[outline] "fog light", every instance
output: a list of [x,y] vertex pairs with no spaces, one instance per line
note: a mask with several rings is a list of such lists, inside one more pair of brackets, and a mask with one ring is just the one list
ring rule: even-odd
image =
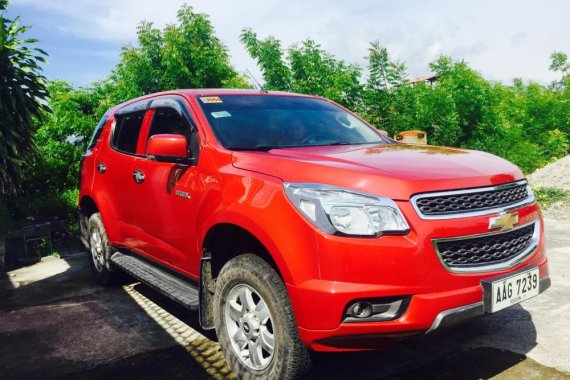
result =
[[372,304],[371,304],[367,302],[357,302],[352,305],[349,309],[347,313],[347,315],[348,315],[355,318],[367,318],[371,316],[373,311],[373,309]]
[[343,317],[343,322],[368,322],[393,320],[399,318],[406,310],[411,298],[410,296],[402,296],[398,297],[387,297],[375,299],[360,300],[354,301],[348,305]]

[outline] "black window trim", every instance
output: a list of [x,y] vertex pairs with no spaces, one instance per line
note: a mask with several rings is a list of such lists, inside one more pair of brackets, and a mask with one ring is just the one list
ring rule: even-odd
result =
[[198,128],[186,106],[183,100],[183,98],[178,95],[165,95],[153,98],[141,100],[127,105],[121,108],[114,113],[114,117],[109,144],[111,149],[119,153],[135,157],[146,158],[147,155],[128,152],[118,149],[113,143],[117,126],[117,116],[122,117],[130,114],[144,111],[143,122],[147,112],[151,109],[162,108],[170,108],[175,110],[185,121],[189,127],[191,133],[185,138],[190,139],[189,144],[189,148],[197,148],[197,153],[195,158],[193,160],[196,164],[199,151],[199,142],[196,147],[191,144],[193,140],[199,141],[197,134]]
[[98,143],[101,137],[104,128],[110,118],[109,114],[104,114],[97,124],[95,128],[92,136],[91,139],[88,144],[86,151],[86,153],[90,152]]
[[165,108],[170,108],[175,110],[185,120],[189,127],[191,133],[197,132],[197,127],[195,122],[193,118],[185,105],[183,100],[180,96],[172,95],[166,95],[151,100],[148,105],[148,109]]
[[[110,144],[111,149],[119,153],[126,155],[138,157],[144,157],[144,155],[137,154],[135,148],[135,152],[130,152],[119,149],[114,143],[114,139],[117,127],[117,120],[118,122],[117,116],[122,117],[135,113],[144,111],[143,119],[141,123],[141,129],[142,127],[142,123],[144,123],[144,119],[148,110],[139,109],[137,110],[133,110],[130,112],[124,112],[120,114],[115,113],[115,117],[113,122],[111,134],[109,141],[109,146]],[[137,140],[138,142],[138,137]]]
[[[198,162],[200,150],[200,140],[198,136],[198,128],[182,97],[178,95],[165,95],[153,99],[147,104],[148,109],[167,108],[175,110],[183,120],[183,121],[188,127],[188,134],[183,135],[186,137],[188,145],[188,165],[195,166]],[[153,119],[150,124],[148,134],[151,131]],[[148,143],[149,136],[147,134],[146,138]],[[147,158],[145,154],[141,156]],[[192,156],[189,155],[192,151]]]

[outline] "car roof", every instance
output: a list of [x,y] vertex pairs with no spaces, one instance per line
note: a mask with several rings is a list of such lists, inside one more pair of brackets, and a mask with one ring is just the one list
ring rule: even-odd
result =
[[314,98],[316,96],[289,92],[256,90],[252,89],[240,89],[213,88],[209,89],[183,89],[173,90],[149,94],[126,101],[111,108],[107,113],[112,114],[124,107],[142,100],[149,99],[159,96],[170,95],[178,95],[190,97],[209,96],[238,95],[250,95],[273,96],[290,96]]

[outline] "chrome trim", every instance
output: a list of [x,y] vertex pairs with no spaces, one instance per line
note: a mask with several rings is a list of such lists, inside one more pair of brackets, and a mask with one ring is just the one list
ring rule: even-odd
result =
[[518,181],[494,186],[456,190],[416,194],[411,197],[410,201],[414,209],[421,219],[432,220],[450,219],[471,217],[491,214],[499,212],[508,211],[528,205],[532,204],[535,200],[534,194],[530,188],[528,188],[529,196],[525,199],[514,204],[504,206],[496,207],[489,209],[451,213],[440,215],[426,215],[421,212],[417,205],[417,200],[420,198],[426,198],[462,194],[466,194],[489,191],[500,190],[525,184],[529,183],[525,180],[520,180]]
[[[454,324],[459,323],[464,320],[481,315],[485,314],[485,307],[483,301],[475,303],[466,305],[446,310],[439,313],[434,320],[430,329],[426,331],[426,335],[433,332],[441,327],[443,321],[451,317],[450,322],[446,324],[450,326]],[[456,318],[460,315],[463,315],[464,318]]]
[[[538,247],[538,243],[540,236],[540,220],[538,219],[533,220],[533,221],[507,231],[498,231],[494,232],[462,236],[450,238],[432,239],[433,246],[439,260],[446,270],[453,273],[476,273],[487,272],[510,268],[525,260]],[[438,247],[438,243],[459,240],[465,240],[496,235],[509,233],[528,226],[534,224],[534,230],[532,238],[527,248],[517,255],[504,262],[493,264],[461,268],[449,267],[444,261]]]

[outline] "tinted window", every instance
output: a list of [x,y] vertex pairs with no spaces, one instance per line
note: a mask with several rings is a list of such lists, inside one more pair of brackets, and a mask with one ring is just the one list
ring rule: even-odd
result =
[[180,134],[187,135],[189,131],[183,118],[177,111],[171,108],[158,108],[155,110],[148,137],[159,134]]
[[94,132],[90,141],[88,145],[87,150],[91,150],[97,143],[103,130],[103,128],[106,122],[106,121],[110,118],[106,115],[101,118],[99,122],[96,126]]
[[296,96],[229,95],[199,98],[199,102],[216,136],[225,147],[231,149],[258,149],[262,150],[275,147],[290,147],[332,145],[386,143],[387,141],[372,128],[350,113],[331,103],[321,99]]
[[140,131],[145,113],[145,111],[140,111],[123,115],[117,116],[117,119],[112,142],[113,147],[120,151],[127,153],[134,154],[136,151],[137,144]]

